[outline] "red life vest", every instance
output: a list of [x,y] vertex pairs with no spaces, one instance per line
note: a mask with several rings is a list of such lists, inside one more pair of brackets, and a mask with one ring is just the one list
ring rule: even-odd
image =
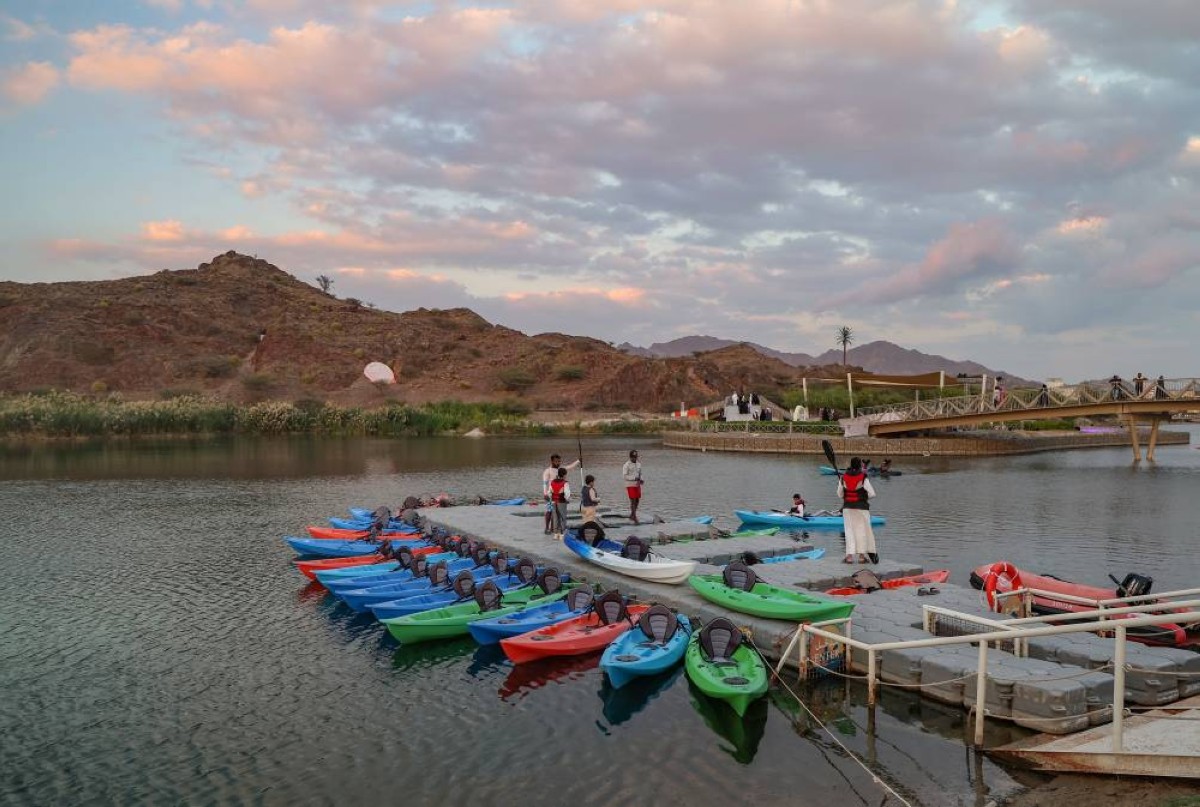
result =
[[556,478],[550,482],[551,500],[557,502],[566,502],[568,501],[564,493],[567,483],[566,478]]
[[845,473],[842,478],[843,486],[843,507],[853,509],[869,509],[868,500],[868,494],[865,488],[866,475],[862,473],[856,474]]

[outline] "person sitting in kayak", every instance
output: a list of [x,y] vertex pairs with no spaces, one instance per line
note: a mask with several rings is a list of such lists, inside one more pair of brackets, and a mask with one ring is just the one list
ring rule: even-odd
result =
[[792,500],[792,505],[787,512],[790,515],[805,518],[805,505],[807,505],[799,493],[793,495]]

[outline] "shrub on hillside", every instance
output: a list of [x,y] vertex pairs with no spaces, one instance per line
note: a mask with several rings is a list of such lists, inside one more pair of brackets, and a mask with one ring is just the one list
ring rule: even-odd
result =
[[507,368],[498,373],[497,378],[502,388],[509,391],[522,392],[536,384],[537,379],[528,371],[521,368]]
[[555,369],[555,377],[561,381],[575,381],[583,379],[586,374],[585,369],[580,366],[565,366]]

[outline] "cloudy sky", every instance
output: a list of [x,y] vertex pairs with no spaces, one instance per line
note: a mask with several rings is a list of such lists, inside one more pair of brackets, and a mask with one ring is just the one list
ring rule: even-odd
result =
[[699,332],[814,353],[832,347],[837,326],[851,324],[861,343],[879,338],[1032,376],[1200,375],[1194,344],[1200,320],[1200,6],[1193,0],[660,0],[531,0],[527,2],[388,2],[384,0],[154,0],[81,4],[74,0],[7,0],[0,9],[0,164],[8,191],[0,196],[0,280],[41,281],[98,279],[194,266],[228,249],[259,255],[307,281],[328,273],[337,292],[392,310],[467,305],[491,320],[529,332],[554,330],[643,344]]

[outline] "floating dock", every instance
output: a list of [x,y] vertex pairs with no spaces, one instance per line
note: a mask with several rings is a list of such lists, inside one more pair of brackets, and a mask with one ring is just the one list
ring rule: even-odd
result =
[[[1074,734],[1112,722],[1114,640],[1087,633],[1029,638],[1024,657],[999,647],[989,650],[984,693],[986,715],[1040,732],[1039,736]],[[660,584],[626,577],[587,563],[544,532],[540,508],[487,506],[422,510],[428,523],[570,573],[573,578],[606,589],[616,589],[643,602],[660,602],[705,622],[722,615],[742,627],[765,657],[778,662],[792,644],[797,625],[729,611],[702,598],[688,586]],[[872,644],[926,639],[985,632],[1009,618],[991,611],[975,589],[947,583],[937,585],[938,593],[923,597],[914,586],[856,596],[851,631],[854,639]],[[763,558],[792,553],[810,547],[790,534],[721,538],[718,531],[692,520],[632,525],[628,520],[604,513],[608,537],[621,540],[632,534],[659,543],[658,552],[674,559],[697,561],[697,574],[711,574],[749,550]],[[892,649],[877,653],[877,675],[882,685],[907,689],[941,702],[972,710],[976,705],[977,650],[970,643],[950,646]],[[1200,694],[1200,652],[1127,643],[1126,650],[1125,703],[1135,708],[1161,708]],[[812,531],[812,544],[828,549],[824,559],[765,563],[754,567],[759,578],[774,585],[817,591],[850,584],[850,576],[862,566],[842,563],[842,539],[837,531]],[[1128,719],[1130,749],[1148,743],[1168,746],[1200,769],[1200,723],[1148,716]],[[884,580],[923,573],[921,565],[885,558],[869,568]],[[866,652],[856,649],[848,654],[845,674],[856,678],[869,667]],[[1011,758],[1029,762],[1035,753],[1058,753],[1056,745],[1039,749],[1010,749]],[[926,604],[953,612],[927,621]],[[1091,753],[1092,745],[1082,739],[1073,754]],[[1164,740],[1164,726],[1172,726],[1171,740]],[[798,667],[794,654],[784,664]],[[1182,724],[1188,729],[1174,739]]]

